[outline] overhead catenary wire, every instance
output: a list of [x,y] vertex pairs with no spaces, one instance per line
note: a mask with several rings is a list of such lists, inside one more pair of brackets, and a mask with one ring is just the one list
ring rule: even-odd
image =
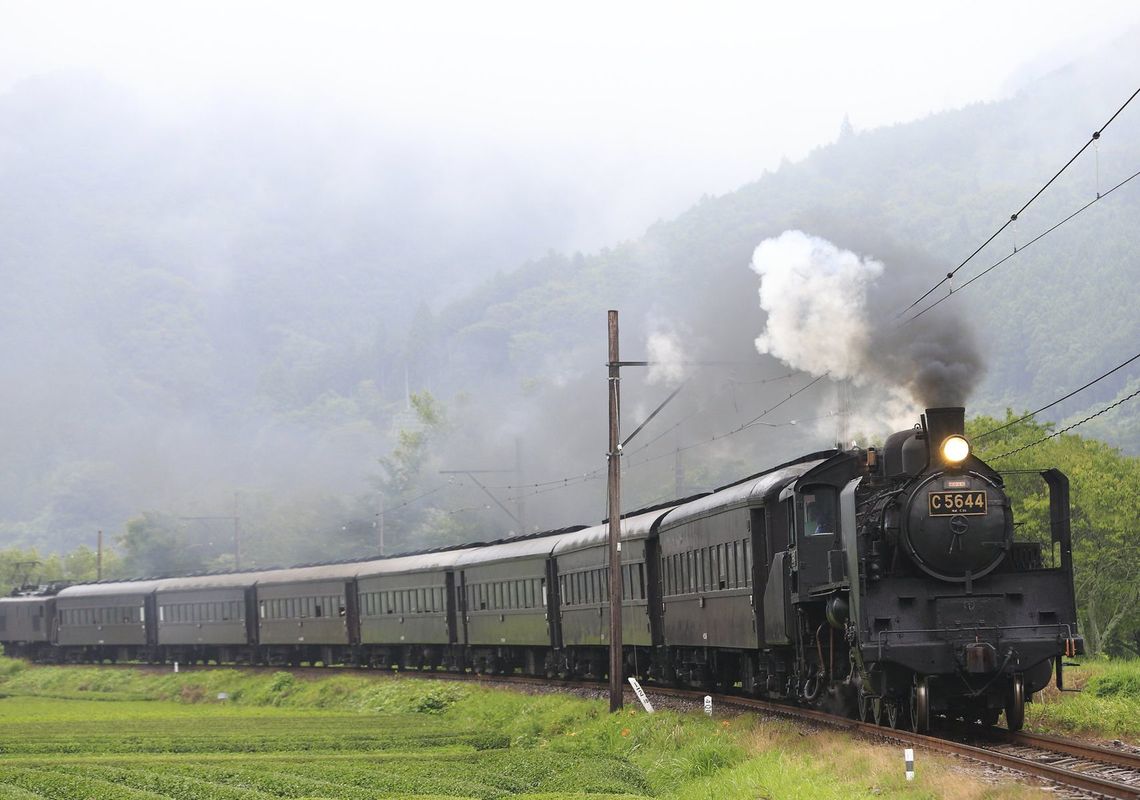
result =
[[1019,418],[984,432],[974,437],[975,442],[1033,417],[1039,413],[1053,407],[1101,381],[1140,358],[1140,352],[1077,389],[1046,405]]
[[[757,425],[766,424],[760,422],[761,419],[787,402],[813,386],[830,374],[825,373],[816,377],[751,420],[728,431],[656,456],[649,457],[630,464],[630,466],[638,466],[712,443],[735,435]],[[771,425],[771,427],[782,427],[795,423],[790,421],[785,423]]]
[[[702,409],[698,409],[691,412],[664,430],[656,436],[640,445],[632,451],[623,452],[623,456],[628,458],[641,452],[700,413]],[[726,381],[726,385],[748,385],[765,384],[792,378],[801,373],[793,371],[785,374],[756,381],[740,381],[730,378]]]
[[618,449],[621,450],[657,416],[682,390],[689,383],[687,379],[680,384],[667,396],[663,402],[659,404],[633,432],[621,442]]
[[[765,425],[771,427],[782,427],[793,426],[800,422],[808,422],[835,416],[835,412],[803,420],[793,420],[780,423],[762,423],[762,418],[813,386],[826,377],[829,372],[814,378],[809,382],[747,422],[731,430],[715,435],[710,438],[673,449],[661,454],[636,461],[626,461],[627,468],[639,466],[717,441],[735,435],[758,425]],[[583,474],[561,480],[523,486],[499,487],[507,489],[533,488],[533,491],[518,494],[508,498],[509,502],[563,489],[586,481],[600,479],[602,467]],[[638,450],[623,455],[627,458],[644,449],[697,413],[693,412],[658,436],[641,446]]]
[[907,325],[958,293],[977,280],[1020,253],[1077,216],[1093,205],[1109,196],[1113,192],[1140,176],[1139,170],[1115,185],[1104,193],[1099,195],[1019,248],[1008,254],[978,274],[972,277],[956,290],[941,297],[899,324]]
[[[593,480],[607,470],[606,465],[582,473],[539,482],[516,483],[497,485],[487,485],[487,489],[502,490],[536,489],[554,486],[554,491],[562,487]],[[623,457],[627,459],[643,451],[686,422],[701,413],[701,409],[695,409],[651,439],[642,443],[632,450],[625,450],[623,445]],[[788,379],[800,373],[790,372],[781,375],[756,381],[739,381],[729,378],[727,384],[764,384]],[[699,367],[723,363],[730,364],[738,364],[746,362],[699,362]],[[658,409],[662,408],[677,394],[676,390]]]
[[1062,429],[1041,438],[1035,441],[993,457],[986,457],[987,462],[991,462],[1003,459],[1044,443],[1073,429],[1120,406],[1126,402],[1140,395],[1140,388],[1131,394],[1092,414]]
[[[1103,125],[1092,134],[1087,142],[1026,202],[988,238],[947,274],[896,316],[900,318],[928,297],[947,281],[951,281],[956,274],[1007,228],[1016,222],[1021,214],[1049,188],[1074,162],[1082,153],[1097,141],[1103,133],[1140,92],[1139,87]],[[1101,199],[1099,193],[1097,199]]]
[[733,385],[762,385],[794,377],[800,373],[796,371],[792,371],[781,375],[752,381],[744,381],[733,378],[728,378],[726,382]]
[[397,511],[419,501],[428,497],[453,485],[452,483],[448,482],[434,488],[423,493],[391,507],[385,507],[378,515],[386,515],[392,512]]
[[[732,436],[759,425],[775,428],[794,426],[802,422],[810,422],[834,417],[839,412],[832,412],[814,417],[775,423],[761,422],[762,418],[821,381],[828,372],[813,379],[752,419],[738,427],[707,439],[648,458],[634,462],[626,461],[627,468],[639,466]],[[504,502],[510,503],[536,496],[562,490],[591,481],[601,479],[604,468],[598,468],[582,474],[544,482],[486,487],[501,490],[528,489],[506,497]],[[630,453],[624,454],[626,458],[646,448],[699,412],[694,410],[664,432]],[[485,510],[488,504],[478,504],[449,509],[440,509],[441,513],[453,516],[462,513]],[[386,511],[396,510],[453,485],[449,483],[435,488]]]

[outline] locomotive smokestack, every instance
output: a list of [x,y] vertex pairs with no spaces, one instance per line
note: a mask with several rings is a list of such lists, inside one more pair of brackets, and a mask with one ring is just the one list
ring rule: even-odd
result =
[[929,441],[936,447],[949,436],[953,435],[964,436],[964,423],[965,411],[964,407],[942,407],[927,409],[924,416],[924,427],[927,431]]
[[965,409],[961,407],[928,408],[923,418],[923,425],[927,432],[927,446],[931,461],[939,461],[948,468],[958,468],[969,454],[969,446],[964,436],[964,421]]

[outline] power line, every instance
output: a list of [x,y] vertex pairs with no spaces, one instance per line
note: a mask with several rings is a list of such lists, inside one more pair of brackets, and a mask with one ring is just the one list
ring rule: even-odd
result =
[[453,485],[449,482],[407,500],[407,501],[391,507],[385,507],[380,513],[383,515],[399,510]]
[[[629,467],[638,466],[667,457],[731,436],[758,425],[769,425],[759,420],[813,386],[830,373],[826,373],[813,379],[752,419],[734,429],[707,439],[654,456],[634,462],[629,460],[625,462]],[[509,502],[567,488],[599,478],[605,467],[600,467],[578,475],[565,477],[560,479],[530,484],[504,485],[490,488],[506,490],[531,489],[530,491],[507,498]],[[693,411],[658,435],[631,452],[622,454],[627,460],[644,450],[700,412]],[[798,421],[771,424],[770,427],[783,427],[796,425]],[[833,413],[824,416],[801,421],[809,421],[834,416]]]
[[[703,409],[698,409],[691,412],[659,434],[632,451],[622,453],[627,459],[643,451],[700,413]],[[730,378],[726,381],[726,385],[736,386],[741,385],[762,385],[791,378],[801,373],[793,371],[779,376],[753,381],[741,381]]]
[[567,476],[560,478],[541,482],[499,485],[488,485],[487,488],[498,490],[508,490],[538,488],[571,484],[588,480],[602,472],[606,468],[602,467],[577,475]]
[[621,450],[656,417],[658,413],[666,407],[688,383],[688,378],[671,392],[662,403],[660,403],[636,429],[627,437],[621,443],[618,449]]
[[1140,395],[1140,388],[1133,393],[1094,413],[1085,418],[1062,429],[1035,441],[995,457],[985,459],[989,462],[997,461],[1041,444],[1065,433],[1107,412]]
[[1101,135],[1116,118],[1131,102],[1140,92],[1139,87],[1109,119],[1101,128],[1093,133],[1088,140],[1061,168],[1055,175],[1051,178],[1018,210],[964,260],[896,316],[901,317],[928,297],[942,285],[953,278],[956,274],[960,270],[988,245],[1010,225],[1017,221],[1019,216],[1091,145],[1099,139]]
[[634,450],[627,453],[623,451],[623,456],[627,458],[631,457],[643,451],[680,426],[700,413],[700,409],[691,412],[671,426],[663,431],[655,437],[644,443]]
[[769,378],[749,381],[744,381],[731,378],[727,378],[727,383],[735,385],[761,385],[794,377],[799,374],[796,370],[781,375]]
[[[761,414],[749,421],[733,429],[698,442],[630,464],[630,466],[638,466],[667,457],[735,435],[759,424],[767,424],[759,422],[762,418],[795,397],[813,386],[830,373],[824,373],[814,379],[769,408],[764,410]],[[786,423],[769,425],[771,427],[782,427],[796,424],[794,420]]]
[[1115,191],[1134,179],[1140,176],[1140,171],[1137,171],[1094,199],[1090,201],[1028,242],[1022,247],[1016,249],[964,283],[959,289],[948,293],[905,320],[899,325],[907,325],[961,291],[974,282],[1057,229]]
[[1140,352],[1110,370],[1079,388],[1048,404],[1017,419],[973,437],[975,441],[979,440],[1024,421],[1070,398],[1113,374],[1124,367],[1140,358]]
[[745,428],[757,423],[762,418],[782,405],[813,386],[821,380],[829,375],[829,371],[818,376],[808,383],[799,389],[793,392],[770,408],[766,409],[759,415],[749,422],[744,425]]
[[[780,423],[760,423],[762,418],[823,379],[826,374],[817,377],[746,423],[734,429],[701,441],[635,462],[627,461],[627,468],[638,466],[668,457],[672,457],[679,453],[731,436],[758,425],[765,425],[772,428],[794,426],[802,422],[811,422],[836,416],[836,412],[800,420],[792,420]],[[527,489],[531,490],[507,497],[505,501],[509,503],[543,494],[558,491],[601,478],[600,473],[606,468],[598,468],[582,474],[549,481],[531,484],[488,487],[498,489]],[[694,411],[661,434],[631,453],[624,454],[626,458],[643,450],[699,412]],[[442,512],[451,515],[475,510],[485,509],[485,506],[466,506]]]
[[576,483],[572,483],[564,485],[550,486],[521,494],[508,497],[508,502],[516,502],[517,500],[532,497],[539,495],[562,490],[566,488],[593,480],[601,480],[602,476],[590,476]]

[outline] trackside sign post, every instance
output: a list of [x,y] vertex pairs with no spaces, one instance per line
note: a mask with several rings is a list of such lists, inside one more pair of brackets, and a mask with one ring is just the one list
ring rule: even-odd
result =
[[631,685],[636,695],[643,706],[646,712],[650,714],[654,713],[654,709],[642,687],[636,679],[637,678],[631,676],[628,679],[629,684]]

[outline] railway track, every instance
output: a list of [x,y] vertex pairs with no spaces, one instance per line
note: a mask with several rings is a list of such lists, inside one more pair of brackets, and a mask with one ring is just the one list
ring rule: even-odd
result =
[[[1140,800],[1140,754],[1071,739],[1023,732],[1013,733],[998,729],[972,730],[963,727],[950,729],[953,738],[918,734],[902,729],[894,729],[810,709],[782,705],[762,700],[726,695],[718,698],[721,703],[741,708],[758,710],[795,719],[803,719],[877,738],[884,738],[1021,772],[1094,796],[1130,800]],[[703,698],[704,693],[654,687],[651,692],[694,699]]]
[[[1001,729],[980,729],[970,726],[956,726],[947,729],[946,736],[932,736],[873,724],[821,711],[735,695],[712,695],[717,706],[756,711],[846,730],[871,738],[885,739],[1020,772],[1081,793],[1077,796],[1140,800],[1140,753],[1107,747],[1072,739],[1023,732],[1011,733]],[[406,670],[399,672],[383,672],[384,676],[466,681],[486,684],[523,685],[569,689],[606,689],[604,682],[555,680],[517,675],[493,675]],[[701,705],[707,692],[650,685],[646,687],[649,694],[686,700]],[[323,668],[309,667],[292,670],[302,674],[317,675],[358,670],[340,667]],[[138,664],[117,664],[108,666],[167,672],[170,667]],[[240,668],[258,671],[278,671],[280,667],[245,666]],[[185,671],[219,668],[185,665]],[[627,703],[637,703],[632,693],[627,691]]]

